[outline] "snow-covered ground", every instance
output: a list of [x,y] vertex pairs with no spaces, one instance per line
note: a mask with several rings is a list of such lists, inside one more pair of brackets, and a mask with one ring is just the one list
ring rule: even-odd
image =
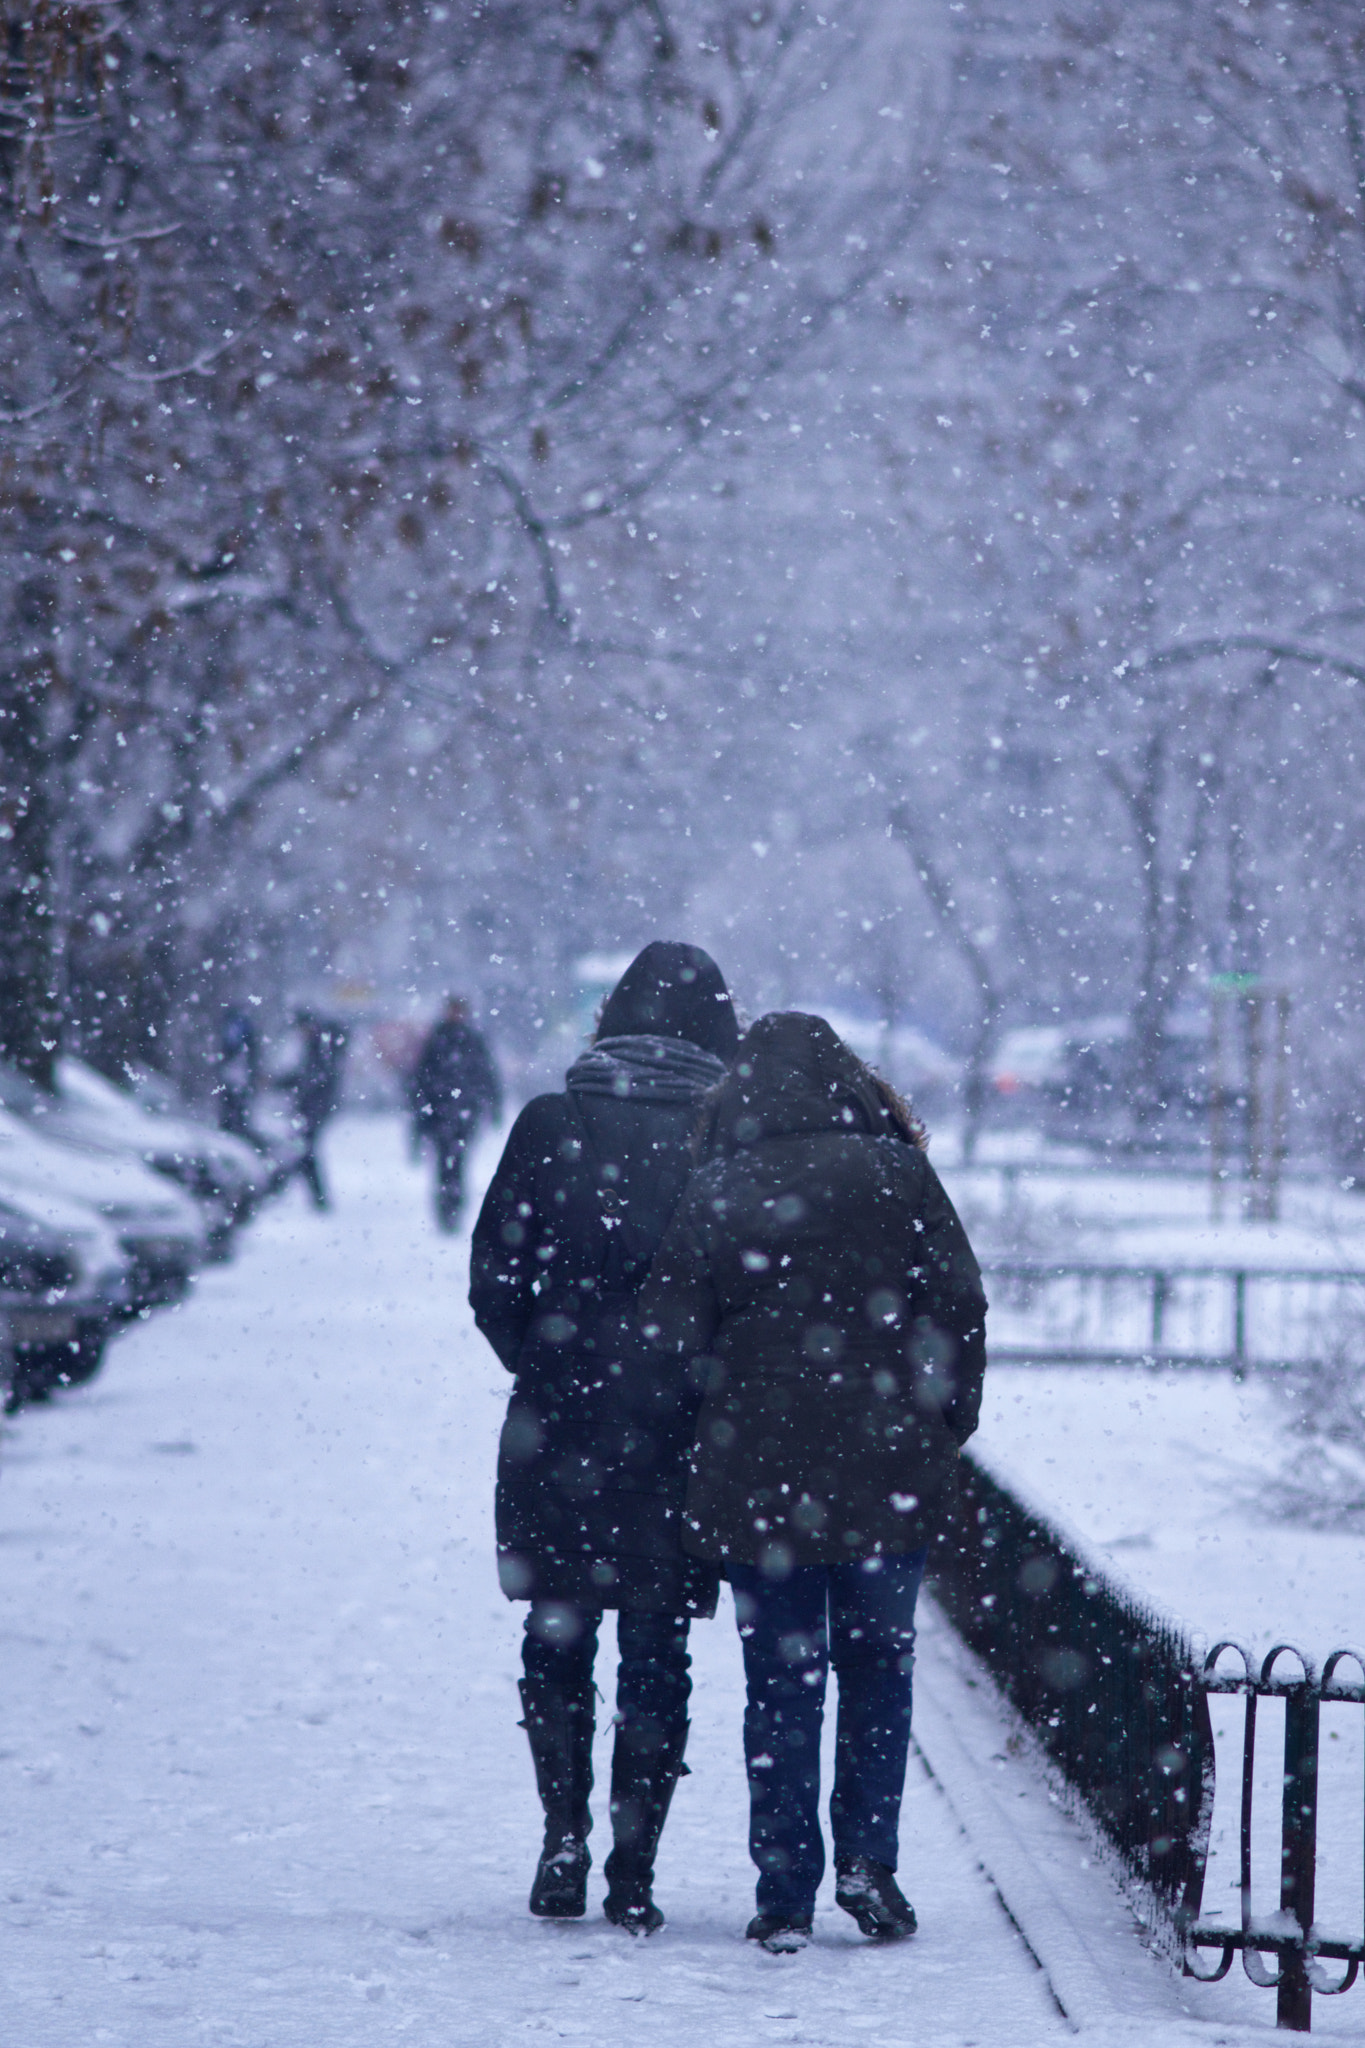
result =
[[1277,1220],[1254,1219],[1242,1213],[1242,1189],[1226,1188],[1215,1217],[1209,1181],[1196,1175],[1083,1166],[1046,1157],[967,1168],[953,1163],[951,1147],[943,1175],[985,1264],[1022,1262],[1029,1274],[997,1274],[990,1286],[993,1354],[1141,1356],[1150,1352],[1202,1359],[1238,1354],[1253,1362],[1313,1361],[1365,1350],[1365,1199],[1353,1189],[1301,1180],[1284,1183]]
[[1365,1547],[1360,1538],[1276,1518],[1263,1503],[1282,1469],[1291,1418],[1274,1378],[1254,1375],[1240,1384],[1229,1371],[996,1365],[988,1371],[980,1431],[971,1448],[996,1474],[1061,1519],[1161,1610],[1214,1640],[1229,1636],[1262,1652],[1278,1641],[1292,1639],[1320,1658],[1333,1647],[1365,1639]]
[[[295,1190],[254,1225],[233,1266],[206,1273],[190,1303],[121,1339],[97,1383],[8,1427],[1,1447],[0,1936],[5,1958],[2,2039],[18,2048],[349,2048],[405,2038],[424,2044],[522,2043],[548,2037],[614,2044],[923,2043],[940,2048],[1043,2048],[1070,2036],[1053,1989],[1087,2032],[1110,2043],[1241,2042],[1271,2029],[1270,1995],[1186,1994],[1136,1944],[1108,1888],[985,1698],[958,1670],[942,1627],[926,1627],[921,1673],[923,1764],[912,1762],[903,1827],[903,1869],[923,1930],[909,1947],[871,1951],[824,1894],[812,1949],[795,1960],[764,1957],[741,1939],[752,1896],[740,1743],[741,1669],[729,1608],[695,1632],[694,1744],[661,1855],[658,1891],[670,1925],[639,1946],[601,1921],[597,1874],[584,1923],[538,1924],[524,1910],[540,1830],[515,1691],[520,1613],[500,1599],[492,1567],[491,1470],[507,1384],[464,1309],[466,1243],[436,1236],[396,1118],[343,1120],[329,1146],[338,1207],[317,1218]],[[1045,1968],[1001,1909],[998,1886]],[[599,1778],[610,1749],[603,1708]]]
[[983,1255],[1153,1265],[1365,1270],[1365,1194],[1321,1181],[1287,1179],[1280,1188],[1278,1219],[1269,1222],[1242,1214],[1243,1188],[1230,1186],[1223,1191],[1221,1216],[1214,1216],[1211,1183],[1197,1174],[1113,1169],[1040,1154],[967,1167],[956,1163],[953,1147],[933,1144],[930,1152]]

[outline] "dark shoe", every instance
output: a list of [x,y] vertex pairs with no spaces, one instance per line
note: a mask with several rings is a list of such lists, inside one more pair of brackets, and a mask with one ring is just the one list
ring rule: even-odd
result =
[[868,1937],[890,1940],[905,1938],[917,1932],[917,1921],[913,1908],[903,1895],[890,1868],[869,1858],[853,1858],[836,1864],[836,1903],[854,1918],[861,1932]]
[[586,1887],[591,1858],[586,1842],[565,1836],[557,1845],[548,1843],[542,1852],[529,1901],[529,1911],[537,1917],[560,1918],[581,1918],[586,1910]]
[[664,1916],[651,1897],[654,1867],[659,1841],[679,1776],[684,1772],[683,1756],[688,1734],[688,1723],[682,1720],[660,1740],[642,1739],[641,1731],[618,1724],[612,1764],[611,1811],[614,1845],[603,1868],[609,1884],[603,1911],[610,1922],[637,1934],[652,1934],[664,1924]]
[[812,1917],[808,1915],[773,1913],[760,1913],[755,1915],[746,1928],[746,1939],[755,1941],[768,1952],[774,1954],[798,1953],[808,1945],[812,1931]]

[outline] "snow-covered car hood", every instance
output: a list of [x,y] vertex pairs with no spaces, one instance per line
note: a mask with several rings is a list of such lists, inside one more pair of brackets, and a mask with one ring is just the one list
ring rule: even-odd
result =
[[248,1193],[262,1193],[269,1178],[269,1166],[250,1146],[236,1138],[178,1113],[151,1108],[81,1061],[67,1057],[57,1065],[57,1115],[73,1134],[110,1149],[131,1150],[150,1163],[181,1161],[202,1164],[221,1187]]
[[17,1190],[23,1195],[23,1205],[32,1212],[32,1198],[46,1196],[96,1212],[125,1235],[131,1230],[183,1241],[197,1253],[204,1246],[205,1228],[195,1205],[151,1169],[127,1152],[95,1150],[59,1135],[57,1128],[41,1131],[9,1110],[0,1109],[0,1191]]

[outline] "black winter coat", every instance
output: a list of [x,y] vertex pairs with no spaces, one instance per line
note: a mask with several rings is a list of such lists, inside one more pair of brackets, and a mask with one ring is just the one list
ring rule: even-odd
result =
[[445,1016],[434,1025],[425,1042],[411,1078],[409,1093],[410,1106],[423,1123],[442,1131],[467,1134],[484,1114],[496,1120],[501,1114],[501,1083],[489,1048],[482,1034],[465,1020]]
[[665,1236],[639,1309],[654,1340],[706,1364],[707,1380],[686,1501],[686,1544],[704,1559],[768,1564],[780,1576],[789,1565],[832,1564],[917,1549],[932,1539],[958,1450],[976,1427],[983,1377],[985,1300],[978,1266],[958,1217],[923,1151],[898,1129],[870,1077],[821,1019],[781,1015],[760,1020],[742,1043],[713,1115],[713,1156],[696,1172]]
[[689,1143],[701,1095],[724,1071],[720,1060],[678,1040],[637,1034],[602,1040],[570,1070],[565,1094],[538,1096],[520,1113],[474,1230],[470,1298],[476,1322],[516,1380],[500,1443],[496,1512],[500,1576],[508,1597],[550,1599],[599,1606],[709,1614],[715,1610],[716,1573],[683,1553],[680,1531],[688,1460],[700,1394],[684,1358],[666,1358],[643,1338],[635,1312],[636,1296],[690,1169]]

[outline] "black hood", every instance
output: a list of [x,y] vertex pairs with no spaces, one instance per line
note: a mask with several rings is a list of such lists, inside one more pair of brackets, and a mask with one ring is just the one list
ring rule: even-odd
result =
[[716,962],[700,948],[673,942],[652,942],[636,957],[606,1001],[597,1031],[598,1041],[637,1035],[683,1040],[728,1061],[740,1039],[730,995]]
[[705,1143],[707,1152],[731,1153],[766,1137],[794,1136],[832,1130],[877,1135],[893,1132],[896,1127],[869,1071],[822,1018],[801,1013],[772,1013],[758,1020],[745,1036],[731,1064],[730,1073],[711,1099]]

